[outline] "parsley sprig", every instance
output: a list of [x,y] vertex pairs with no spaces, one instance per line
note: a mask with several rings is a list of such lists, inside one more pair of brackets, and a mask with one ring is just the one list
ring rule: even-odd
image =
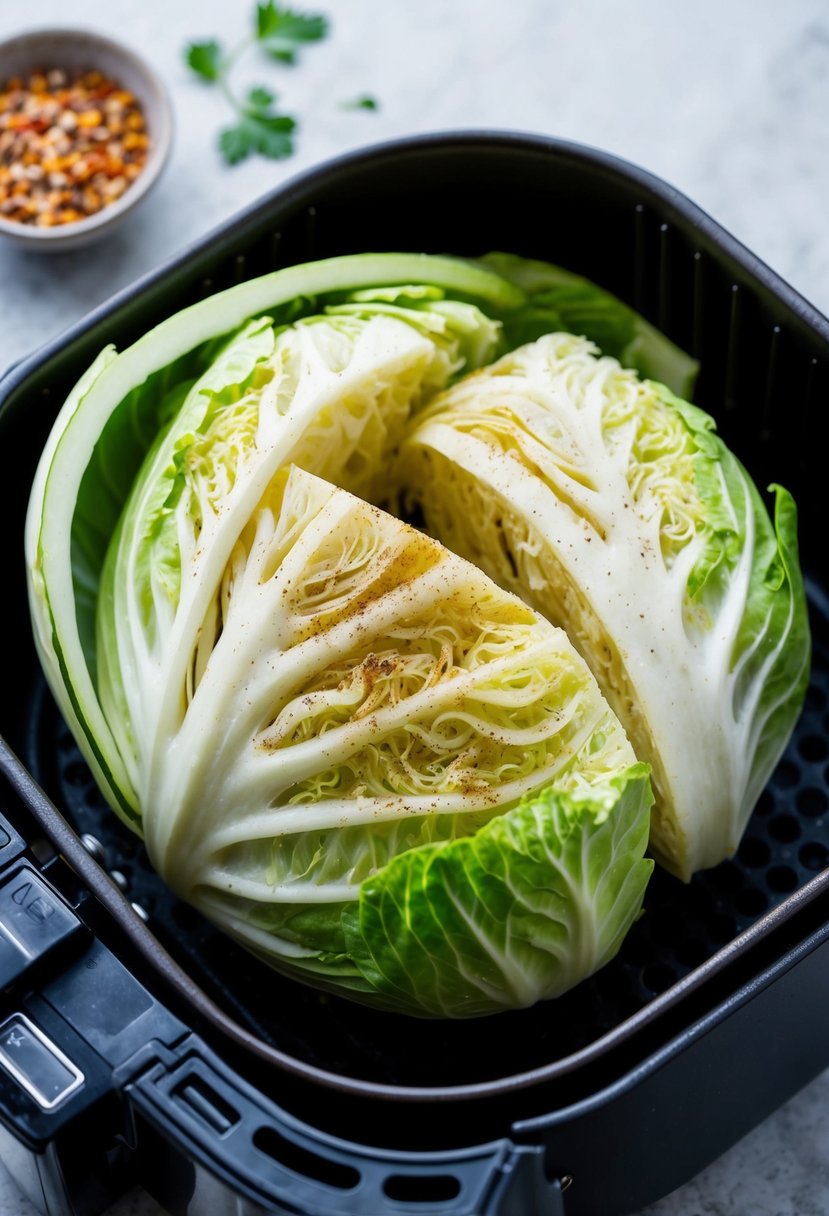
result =
[[277,94],[263,86],[253,87],[242,100],[231,90],[229,78],[234,65],[251,46],[258,44],[270,58],[284,65],[294,65],[302,48],[325,38],[328,32],[328,20],[321,14],[308,15],[281,7],[273,0],[257,4],[252,33],[226,54],[216,39],[190,43],[185,52],[186,63],[203,81],[220,87],[236,115],[237,121],[219,133],[219,150],[228,164],[235,164],[255,153],[275,160],[291,155],[294,149],[293,138],[297,123],[294,117],[279,112]]

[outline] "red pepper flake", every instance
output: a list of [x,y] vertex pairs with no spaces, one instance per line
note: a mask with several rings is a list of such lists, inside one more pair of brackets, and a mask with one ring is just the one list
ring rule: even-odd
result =
[[72,73],[57,68],[32,72],[27,78],[11,77],[0,88],[0,217],[24,224],[47,227],[77,222],[117,201],[145,166],[150,144],[143,113],[134,95],[100,72],[92,70]]

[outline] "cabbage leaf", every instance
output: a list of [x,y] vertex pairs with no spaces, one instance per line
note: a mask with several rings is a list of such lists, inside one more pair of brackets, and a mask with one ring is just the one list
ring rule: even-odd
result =
[[551,787],[489,823],[476,834],[446,845],[415,849],[401,855],[361,887],[360,899],[344,913],[346,940],[361,971],[392,1008],[405,1008],[416,1000],[430,1015],[444,1017],[476,1016],[497,1005],[520,1008],[561,994],[614,957],[638,912],[653,863],[643,857],[648,831],[647,807],[652,799],[645,765],[634,765],[598,788],[568,792]]
[[617,358],[622,365],[637,371],[640,375],[663,383],[682,398],[692,398],[699,364],[629,306],[590,280],[552,264],[497,251],[487,255],[479,262],[503,276],[526,294],[526,302],[505,316],[505,343],[510,350],[552,332],[565,331],[588,338],[605,354]]

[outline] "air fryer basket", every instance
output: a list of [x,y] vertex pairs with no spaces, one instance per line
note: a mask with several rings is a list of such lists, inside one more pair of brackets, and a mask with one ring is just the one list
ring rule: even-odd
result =
[[[642,172],[597,152],[539,138],[481,134],[412,139],[341,159],[296,180],[103,308],[0,381],[0,459],[8,542],[17,554],[6,570],[6,598],[16,639],[0,705],[0,731],[75,832],[96,838],[107,867],[122,874],[129,897],[148,913],[148,926],[127,923],[121,949],[232,1066],[313,1126],[371,1146],[443,1152],[503,1135],[544,1145],[549,1175],[576,1179],[562,1202],[573,1216],[630,1212],[682,1182],[829,1062],[829,1051],[817,1029],[827,986],[818,964],[829,918],[829,578],[820,465],[825,447],[829,323],[678,193]],[[567,996],[528,1010],[470,1023],[419,1022],[362,1008],[277,976],[173,897],[150,869],[141,845],[106,808],[39,675],[30,638],[19,542],[32,473],[52,420],[69,387],[106,341],[123,347],[152,324],[206,294],[285,264],[342,253],[388,248],[475,255],[496,248],[553,261],[594,279],[623,298],[702,362],[696,401],[716,416],[721,432],[762,486],[773,479],[792,489],[798,502],[815,649],[812,681],[802,721],[758,805],[737,856],[685,885],[658,871],[646,897],[646,911],[611,964]],[[163,950],[245,1034],[235,1038],[183,989]],[[591,1171],[589,1141],[616,1145],[603,1172]],[[447,1194],[419,1211],[454,1211]],[[735,1078],[735,1089],[722,1091],[725,1069]]]

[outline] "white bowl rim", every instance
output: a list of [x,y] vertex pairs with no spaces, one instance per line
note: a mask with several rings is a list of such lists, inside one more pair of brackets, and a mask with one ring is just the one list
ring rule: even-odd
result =
[[0,42],[0,55],[20,44],[34,43],[41,37],[103,44],[117,56],[129,63],[146,79],[161,100],[162,118],[158,132],[153,134],[147,163],[131,185],[114,203],[78,220],[48,228],[40,228],[0,217],[0,233],[15,237],[18,241],[47,242],[88,234],[109,224],[139,201],[157,179],[168,158],[172,143],[173,109],[168,89],[155,69],[140,55],[127,45],[100,31],[84,27],[44,26],[24,30]]

